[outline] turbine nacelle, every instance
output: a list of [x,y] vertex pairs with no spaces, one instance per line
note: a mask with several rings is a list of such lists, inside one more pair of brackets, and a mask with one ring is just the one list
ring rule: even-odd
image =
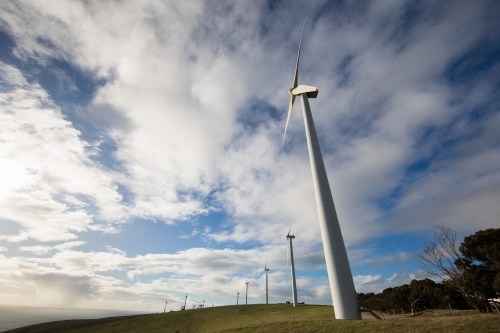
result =
[[306,94],[308,98],[316,98],[319,92],[317,88],[313,86],[304,85],[300,85],[295,88],[289,90],[289,93],[294,96],[297,96],[302,94]]

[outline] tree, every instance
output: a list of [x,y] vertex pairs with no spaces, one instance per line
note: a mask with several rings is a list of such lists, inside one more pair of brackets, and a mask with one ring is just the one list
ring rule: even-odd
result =
[[445,308],[449,306],[455,309],[469,309],[471,308],[469,304],[458,289],[451,284],[450,282],[445,280],[440,285],[441,292],[443,296],[439,305],[433,307],[438,308]]
[[489,229],[477,232],[473,235],[465,237],[459,248],[461,252],[471,265],[477,263],[478,268],[482,266],[485,275],[489,276],[484,278],[492,279],[491,284],[492,288],[497,292],[500,293],[500,228],[498,229]]
[[456,232],[449,228],[442,226],[437,226],[431,241],[427,243],[421,256],[423,269],[429,273],[447,281],[461,292],[466,301],[481,312],[491,312],[492,310],[487,297],[491,297],[490,292],[487,287],[488,283],[487,275],[484,272],[484,268],[473,264],[474,263],[460,252],[456,245]]
[[420,308],[426,304],[431,296],[434,296],[435,292],[435,286],[436,286],[435,282],[429,279],[425,279],[423,280],[412,280],[410,284],[410,292],[408,296],[408,301],[409,305],[412,315],[415,315],[415,312]]
[[441,284],[428,279],[422,280],[412,280],[408,286],[407,284],[397,287],[384,289],[383,292],[376,294],[372,293],[362,294],[358,294],[358,298],[360,306],[373,310],[387,312],[394,310],[400,311],[400,309],[413,314],[426,308],[429,309],[446,308],[450,306],[461,309],[470,309],[467,303],[460,293],[456,288],[445,281]]

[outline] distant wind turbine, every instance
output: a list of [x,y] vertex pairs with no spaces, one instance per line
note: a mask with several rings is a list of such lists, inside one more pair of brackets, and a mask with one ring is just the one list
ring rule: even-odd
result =
[[246,280],[246,297],[245,302],[246,300],[245,304],[247,305],[247,301],[248,291],[248,286],[249,284]]
[[267,268],[267,260],[266,258],[265,269],[264,269],[266,276],[266,304],[268,304],[268,274],[269,268]]
[[204,308],[205,300],[203,300],[203,304],[202,308]]
[[165,313],[167,304],[168,304],[168,300],[166,300],[164,309],[164,313]]
[[239,294],[240,294],[238,290],[237,293],[237,306],[239,302]]
[[186,293],[185,299],[184,310],[186,308],[186,304],[188,297],[188,296]]
[[293,226],[290,226],[290,228],[286,236],[287,240],[287,244],[289,241],[289,246],[291,265],[292,286],[292,288],[293,306],[296,307],[298,306],[297,294],[296,283],[295,272],[294,263],[293,252],[292,239],[296,237],[294,235],[290,235],[291,227]]
[[298,72],[301,44],[304,27],[303,25],[298,51],[297,59],[292,87],[289,91],[290,99],[285,129],[283,139],[283,146],[294,102],[296,96],[301,96],[303,114],[314,187],[325,258],[336,319],[361,319],[350,267],[341,231],[332,196],[318,140],[308,99],[317,97],[319,91],[316,87],[304,85],[298,85]]

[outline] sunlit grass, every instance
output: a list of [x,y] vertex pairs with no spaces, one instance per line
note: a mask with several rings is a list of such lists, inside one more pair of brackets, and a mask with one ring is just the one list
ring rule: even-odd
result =
[[181,333],[190,332],[250,332],[410,332],[500,332],[500,315],[494,314],[480,314],[474,311],[456,313],[456,318],[448,311],[438,311],[431,313],[426,313],[416,317],[402,317],[379,321],[375,320],[347,321],[334,319],[332,307],[307,305],[294,308],[289,305],[250,305],[246,306],[230,306],[180,311],[134,318],[98,325],[74,329],[66,332],[100,332],[104,333],[119,332],[177,332]]

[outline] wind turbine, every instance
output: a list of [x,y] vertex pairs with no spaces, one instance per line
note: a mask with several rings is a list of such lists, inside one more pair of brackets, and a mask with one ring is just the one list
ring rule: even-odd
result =
[[168,300],[166,300],[164,309],[164,313],[165,313],[166,307],[168,303]]
[[246,303],[245,303],[247,306],[247,300],[248,290],[248,286],[249,284],[246,280],[246,300],[245,298]]
[[268,304],[268,274],[269,268],[267,268],[267,260],[266,258],[265,269],[264,269],[266,276],[266,304]]
[[203,300],[203,304],[202,308],[204,308],[205,300]]
[[361,315],[358,309],[358,304],[350,267],[331,191],[318,140],[308,99],[317,97],[318,91],[316,87],[304,85],[298,85],[298,72],[301,44],[304,27],[303,25],[292,87],[289,91],[290,99],[287,118],[283,140],[283,145],[287,129],[296,95],[301,97],[304,121],[316,200],[325,258],[336,319],[361,319]]
[[239,302],[239,294],[240,294],[238,290],[237,293],[237,306]]
[[188,295],[186,293],[185,300],[184,308],[185,310],[187,299],[188,299]]
[[296,307],[298,306],[297,294],[296,283],[295,272],[293,254],[292,239],[296,237],[294,235],[290,235],[291,227],[293,226],[290,226],[290,228],[286,236],[287,240],[287,244],[289,241],[289,247],[291,263],[291,268],[292,284],[292,288],[293,306]]

